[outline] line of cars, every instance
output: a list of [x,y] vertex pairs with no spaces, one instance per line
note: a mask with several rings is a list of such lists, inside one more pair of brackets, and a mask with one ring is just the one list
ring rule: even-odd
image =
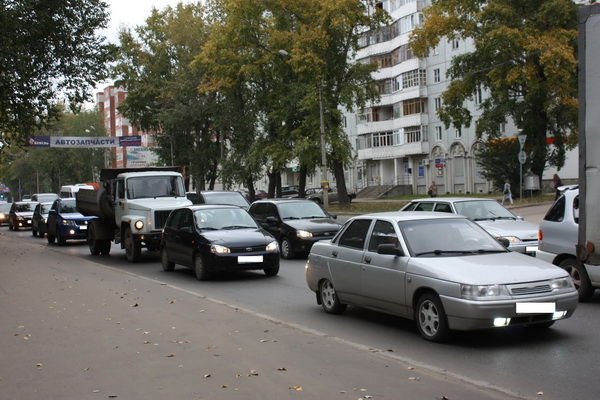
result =
[[[524,254],[538,242],[521,233],[500,233],[490,227],[496,222],[525,223],[512,214],[508,215],[496,206],[497,202],[479,203],[463,199],[427,199],[415,200],[398,212],[361,215],[352,218],[342,226],[316,202],[304,199],[269,199],[257,201],[248,206],[208,204],[207,197],[199,204],[175,209],[168,216],[161,238],[160,255],[163,270],[172,271],[176,264],[191,268],[198,280],[209,280],[216,272],[238,270],[263,270],[268,277],[279,273],[279,259],[308,253],[305,275],[307,283],[326,312],[336,314],[343,312],[348,304],[390,313],[415,320],[419,332],[425,340],[439,342],[447,340],[452,331],[522,325],[545,329],[556,321],[571,317],[580,297],[570,275],[563,269]],[[60,236],[46,229],[50,244]],[[468,206],[477,205],[481,209],[471,215]],[[69,199],[55,200],[55,205]],[[50,208],[48,219],[54,214]]]

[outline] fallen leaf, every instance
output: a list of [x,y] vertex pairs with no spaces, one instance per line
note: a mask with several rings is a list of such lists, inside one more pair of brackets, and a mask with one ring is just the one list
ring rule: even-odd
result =
[[409,380],[418,381],[421,379],[418,377],[409,377]]
[[222,385],[221,388],[228,388],[228,385]]
[[206,374],[205,373],[204,378],[208,378],[211,377],[211,374]]
[[286,371],[287,369],[284,367],[280,367],[276,370],[282,371]]
[[139,307],[139,304],[138,303],[134,303],[136,304],[132,305],[132,307]]
[[298,391],[302,391],[303,390],[301,386],[295,386],[288,388],[291,389]]
[[168,357],[168,358],[176,356],[174,354],[170,354],[165,356],[166,357]]
[[414,370],[414,367],[409,367],[406,369],[410,370]]
[[270,340],[263,339],[259,341],[262,343],[267,342]]
[[537,395],[543,396],[544,394],[544,392],[540,391],[541,392],[537,392]]
[[258,371],[254,370],[251,370],[249,375],[247,376],[256,376],[258,375]]
[[41,367],[44,365],[41,363],[37,363],[36,365],[37,367]]

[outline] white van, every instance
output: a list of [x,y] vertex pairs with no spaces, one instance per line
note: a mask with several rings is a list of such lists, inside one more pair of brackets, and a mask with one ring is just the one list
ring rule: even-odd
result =
[[74,198],[76,193],[82,188],[87,189],[94,189],[94,187],[90,185],[83,183],[77,183],[79,184],[71,185],[66,185],[61,187],[60,193],[60,197],[63,198]]

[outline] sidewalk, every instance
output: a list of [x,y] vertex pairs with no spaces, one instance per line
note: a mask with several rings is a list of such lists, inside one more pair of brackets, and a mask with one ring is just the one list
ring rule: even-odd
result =
[[[97,399],[261,399],[383,399],[398,400],[451,399],[470,400],[520,398],[480,383],[473,382],[405,360],[401,354],[363,346],[239,309],[165,283],[136,276],[134,264],[130,274],[96,263],[92,259],[62,254],[42,244],[26,245],[18,238],[0,230],[0,352],[0,400]],[[440,345],[431,344],[431,352]]]

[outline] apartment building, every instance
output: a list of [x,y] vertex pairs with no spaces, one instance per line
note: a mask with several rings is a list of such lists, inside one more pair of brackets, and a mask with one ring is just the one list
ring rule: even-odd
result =
[[127,92],[122,88],[111,86],[106,86],[102,92],[96,93],[96,105],[99,111],[104,118],[104,124],[108,136],[116,137],[135,136],[141,136],[141,146],[131,147],[117,147],[108,149],[109,153],[105,159],[105,167],[112,168],[140,167],[155,166],[158,162],[158,157],[150,148],[154,146],[153,133],[140,131],[129,122],[130,121],[118,112],[118,106],[127,97]]

